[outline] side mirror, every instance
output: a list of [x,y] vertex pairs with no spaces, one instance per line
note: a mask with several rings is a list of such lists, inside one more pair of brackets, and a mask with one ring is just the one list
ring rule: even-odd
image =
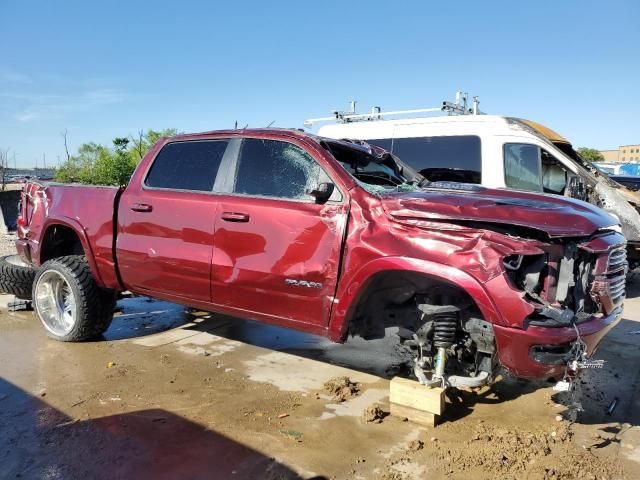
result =
[[586,182],[582,177],[574,175],[569,177],[568,188],[568,196],[580,200],[587,200],[587,193]]
[[324,204],[329,200],[333,193],[335,186],[333,183],[325,182],[327,183],[319,183],[316,188],[308,192],[309,195],[315,198],[317,204]]

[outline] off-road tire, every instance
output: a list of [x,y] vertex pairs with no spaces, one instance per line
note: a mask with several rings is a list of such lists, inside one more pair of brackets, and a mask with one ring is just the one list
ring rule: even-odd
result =
[[31,300],[32,296],[32,287],[36,273],[36,269],[24,263],[18,255],[0,256],[0,292],[8,294],[12,294],[19,299],[27,300]]
[[71,331],[63,336],[54,334],[45,327],[48,336],[57,340],[67,342],[79,342],[94,339],[102,335],[109,327],[112,321],[116,302],[116,291],[101,288],[95,282],[85,257],[78,255],[69,255],[46,261],[38,270],[33,283],[34,310],[39,320],[44,324],[38,310],[38,303],[36,299],[36,286],[41,275],[50,270],[55,270],[62,275],[70,287],[75,297],[76,320]]

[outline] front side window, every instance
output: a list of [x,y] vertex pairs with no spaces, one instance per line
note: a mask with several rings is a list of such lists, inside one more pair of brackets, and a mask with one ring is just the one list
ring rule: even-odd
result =
[[541,166],[543,191],[546,193],[550,193],[562,195],[565,191],[570,173],[562,163],[552,154],[543,149],[541,152]]
[[211,192],[225,151],[229,140],[216,140],[214,141],[195,141],[170,143],[164,146],[155,159],[145,181],[146,186],[156,188]]
[[505,183],[508,188],[523,190],[537,191],[541,191],[541,167],[540,150],[537,146],[529,144],[513,144],[504,144],[504,157]]
[[257,139],[244,139],[242,145],[238,162],[234,192],[241,194],[289,199],[313,201],[308,192],[316,188],[324,173],[316,161],[305,151],[299,147],[290,143],[275,140]]

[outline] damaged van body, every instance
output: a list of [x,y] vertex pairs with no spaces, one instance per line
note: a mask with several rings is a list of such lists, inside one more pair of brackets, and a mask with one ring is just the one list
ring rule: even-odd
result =
[[[499,365],[519,377],[541,379],[565,377],[572,361],[590,357],[603,336],[620,320],[625,293],[626,251],[618,221],[593,205],[576,200],[448,182],[430,182],[390,153],[365,143],[340,141],[279,128],[209,132],[161,139],[144,158],[125,189],[30,182],[24,186],[17,247],[24,262],[36,270],[32,296],[36,314],[51,337],[64,341],[80,341],[101,334],[110,324],[116,291],[129,291],[206,310],[234,315],[323,335],[338,343],[351,334],[374,339],[385,335],[386,328],[397,327],[402,342],[415,353],[415,374],[425,384],[480,386],[491,381]],[[575,346],[583,346],[577,359]]]
[[579,156],[568,140],[552,130],[536,122],[512,117],[478,114],[461,111],[459,115],[404,118],[399,111],[401,118],[386,119],[384,112],[367,116],[346,114],[336,123],[322,126],[319,130],[320,135],[333,138],[358,138],[387,149],[432,181],[451,181],[478,184],[492,188],[505,188],[574,198],[586,201],[605,210],[619,219],[626,239],[628,260],[632,269],[640,266],[640,194],[612,180],[605,174]]

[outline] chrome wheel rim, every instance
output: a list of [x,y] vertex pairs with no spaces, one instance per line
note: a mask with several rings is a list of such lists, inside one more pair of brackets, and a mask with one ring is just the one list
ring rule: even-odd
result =
[[71,332],[76,322],[76,300],[70,285],[60,273],[54,270],[47,270],[39,277],[35,287],[35,302],[38,315],[43,324],[48,331],[57,336],[64,336]]

